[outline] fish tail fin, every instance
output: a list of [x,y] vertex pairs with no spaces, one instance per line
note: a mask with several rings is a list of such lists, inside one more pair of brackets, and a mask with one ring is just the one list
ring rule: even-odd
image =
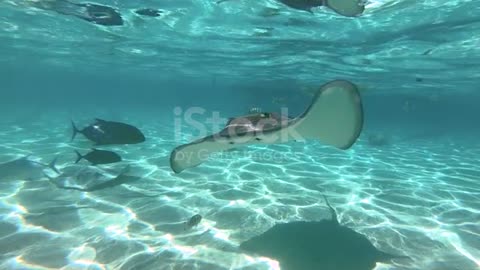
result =
[[81,133],[82,132],[78,129],[72,119],[71,123],[73,132],[72,134],[71,141],[73,141],[77,134],[77,133]]
[[76,150],[74,150],[77,156],[77,158],[75,162],[76,165],[82,158],[83,160],[83,156]]
[[132,166],[128,165],[124,167],[120,172],[117,177],[119,177],[126,174],[130,171],[131,167]]
[[48,167],[58,174],[60,174],[59,170],[56,167],[56,162],[58,158],[56,156],[48,165]]

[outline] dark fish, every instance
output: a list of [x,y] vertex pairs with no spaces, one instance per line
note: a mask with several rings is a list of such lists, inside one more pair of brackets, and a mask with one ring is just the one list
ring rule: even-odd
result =
[[185,230],[188,229],[192,228],[196,226],[201,222],[202,218],[202,216],[198,214],[197,214],[193,216],[190,219],[184,223],[185,227]]
[[387,263],[392,259],[409,257],[391,255],[378,250],[365,236],[339,224],[335,211],[326,201],[332,213],[332,220],[325,220],[318,222],[302,222],[304,221],[277,224],[267,231],[240,244],[240,248],[245,251],[261,256],[272,258],[278,261],[282,270],[321,269],[324,270],[370,270],[374,268],[377,262],[383,262]]
[[145,137],[141,131],[137,128],[131,125],[123,123],[103,120],[97,118],[94,123],[86,127],[81,130],[77,129],[77,128],[72,120],[73,133],[71,140],[73,141],[77,133],[81,133],[88,139],[96,143],[96,145],[126,144],[135,144],[140,143],[145,141]]
[[426,51],[421,54],[423,55],[430,55],[432,53],[433,49],[430,49],[426,50]]
[[6,181],[15,180],[33,180],[40,179],[44,177],[44,169],[49,168],[56,172],[56,173],[60,173],[55,166],[56,158],[49,164],[45,164],[30,160],[28,155],[24,157],[14,160],[0,164],[0,180]]
[[88,161],[93,165],[104,164],[108,164],[118,162],[122,160],[121,156],[120,156],[114,152],[110,151],[101,150],[95,149],[91,149],[93,150],[85,155],[81,155],[78,151],[74,150],[77,155],[77,159],[75,162],[75,164],[79,162],[82,158]]
[[92,23],[107,26],[120,26],[124,24],[123,19],[120,13],[113,7],[90,3],[75,3],[65,0],[57,0],[53,1],[41,0],[30,3],[35,7],[47,10],[51,10],[64,15],[74,16],[76,17]]
[[139,15],[153,17],[157,17],[161,15],[162,11],[155,9],[147,8],[143,8],[145,9],[140,9],[135,11],[135,13]]

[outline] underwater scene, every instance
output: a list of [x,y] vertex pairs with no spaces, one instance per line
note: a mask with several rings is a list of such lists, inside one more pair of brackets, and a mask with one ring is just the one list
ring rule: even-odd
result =
[[475,0],[254,0],[1,0],[0,5],[0,269],[229,270],[479,270],[480,263],[480,5]]

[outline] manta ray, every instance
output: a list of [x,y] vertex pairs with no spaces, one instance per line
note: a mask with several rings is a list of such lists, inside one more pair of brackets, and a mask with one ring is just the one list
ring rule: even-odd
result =
[[277,224],[265,232],[246,241],[240,244],[240,250],[247,253],[272,258],[278,261],[282,270],[370,270],[375,268],[377,262],[389,263],[393,259],[399,258],[408,259],[409,257],[389,254],[379,250],[363,235],[347,227],[340,224],[335,211],[327,201],[326,202],[332,214],[332,219],[312,222],[300,221]]
[[322,85],[314,96],[310,105],[303,114],[295,118],[289,117],[275,113],[255,113],[230,119],[223,130],[214,134],[175,148],[170,154],[170,166],[175,173],[179,173],[189,168],[195,167],[206,161],[212,153],[229,150],[243,146],[255,144],[272,144],[285,143],[290,141],[319,140],[328,145],[345,150],[351,147],[359,137],[363,126],[363,107],[357,86],[346,80],[335,80]]

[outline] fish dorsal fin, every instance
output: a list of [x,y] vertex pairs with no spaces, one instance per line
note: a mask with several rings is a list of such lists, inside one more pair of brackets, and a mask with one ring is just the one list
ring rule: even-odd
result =
[[95,118],[95,121],[99,123],[103,123],[108,122],[108,121],[98,118]]
[[329,208],[331,212],[332,218],[332,222],[333,220],[335,224],[339,224],[336,212],[334,208],[329,204],[328,200],[324,194],[323,196],[324,198],[326,203]]

